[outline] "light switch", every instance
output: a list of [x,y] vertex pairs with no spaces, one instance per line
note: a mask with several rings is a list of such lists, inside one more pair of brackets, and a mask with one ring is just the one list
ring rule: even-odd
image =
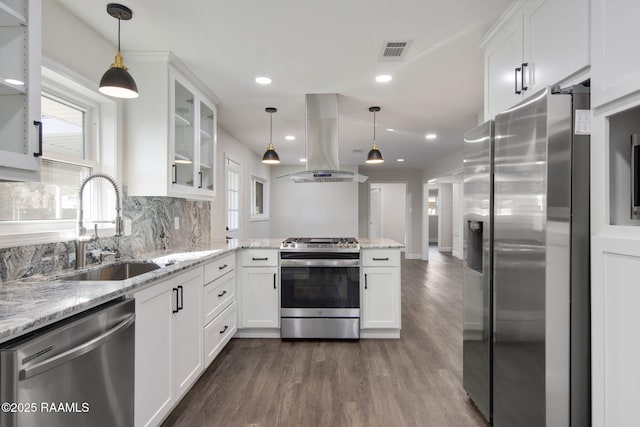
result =
[[179,217],[174,217],[174,228],[175,230],[179,230],[180,226],[180,224]]

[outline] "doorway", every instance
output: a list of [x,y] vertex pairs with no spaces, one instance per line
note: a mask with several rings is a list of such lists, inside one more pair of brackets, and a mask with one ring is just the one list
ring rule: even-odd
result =
[[388,238],[396,241],[406,246],[406,218],[407,184],[403,182],[401,183],[372,183],[370,187],[369,237],[372,238]]

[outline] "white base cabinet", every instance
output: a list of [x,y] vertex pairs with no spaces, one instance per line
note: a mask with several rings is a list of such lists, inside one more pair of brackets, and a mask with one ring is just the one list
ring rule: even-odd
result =
[[242,267],[240,294],[241,305],[240,316],[240,328],[278,328],[280,319],[279,306],[279,290],[278,251],[267,249],[247,249],[240,252]]
[[400,275],[400,250],[374,249],[368,250],[364,249],[361,254],[362,269],[361,286],[361,329],[394,329],[399,330],[401,326]]
[[201,310],[203,275],[200,267],[154,285],[134,294],[136,302],[135,375],[135,426],[155,426],[159,424],[203,371],[202,308]]
[[204,266],[205,283],[204,288],[203,332],[204,340],[204,358],[205,368],[210,364],[234,335],[237,330],[237,316],[235,260],[236,254],[234,253]]

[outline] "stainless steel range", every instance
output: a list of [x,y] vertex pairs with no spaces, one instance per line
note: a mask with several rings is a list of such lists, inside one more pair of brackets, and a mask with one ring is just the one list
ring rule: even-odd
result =
[[359,339],[360,322],[359,265],[359,244],[355,238],[288,238],[281,244],[281,338]]

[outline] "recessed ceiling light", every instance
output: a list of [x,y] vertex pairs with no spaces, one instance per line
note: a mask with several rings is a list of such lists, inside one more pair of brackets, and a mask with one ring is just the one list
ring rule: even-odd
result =
[[255,82],[262,85],[267,85],[272,83],[272,80],[268,77],[262,76],[260,76],[255,78]]
[[425,135],[425,138],[429,140],[432,140],[437,138],[437,134],[433,133],[429,133]]
[[304,163],[305,162],[308,160],[305,158],[300,158],[299,161]]
[[397,162],[403,162],[406,160],[403,158],[399,158],[398,157]]
[[285,139],[289,141],[291,141],[295,140],[295,136],[291,135],[287,135],[286,137],[285,135]]
[[3,80],[8,84],[17,85],[24,85],[24,82],[19,80],[8,78]]
[[392,128],[387,128],[386,130],[390,132],[394,132],[396,130]]
[[379,75],[375,77],[376,82],[383,83],[384,83],[388,82],[392,80],[392,77],[393,76],[384,74],[385,75]]

